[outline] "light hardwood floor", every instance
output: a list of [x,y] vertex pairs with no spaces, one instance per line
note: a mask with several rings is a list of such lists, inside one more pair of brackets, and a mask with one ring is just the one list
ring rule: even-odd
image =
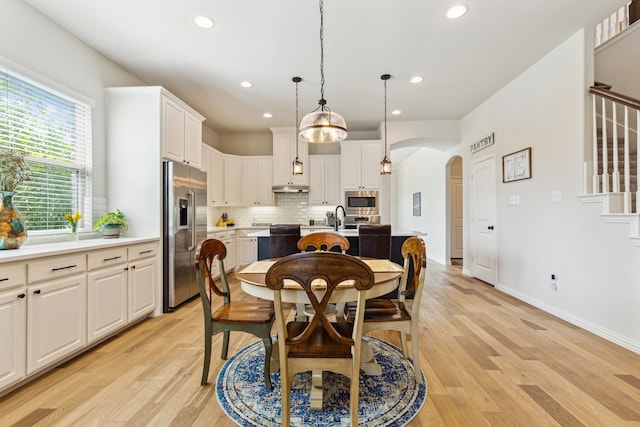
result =
[[[461,274],[459,268],[442,266],[430,260],[422,307],[420,345],[422,367],[428,383],[428,400],[410,426],[623,426],[640,425],[640,356],[615,345],[497,291],[492,287]],[[62,425],[141,426],[235,426],[218,406],[212,384],[222,364],[217,351],[212,358],[209,385],[200,387],[203,348],[201,308],[199,300],[193,300],[174,313],[146,320],[88,352],[0,399],[0,426]],[[230,353],[256,339],[246,334],[232,334]],[[393,334],[375,333],[381,337],[400,345]],[[235,297],[244,298],[235,278],[233,282]],[[220,336],[214,340],[214,348],[220,346]]]

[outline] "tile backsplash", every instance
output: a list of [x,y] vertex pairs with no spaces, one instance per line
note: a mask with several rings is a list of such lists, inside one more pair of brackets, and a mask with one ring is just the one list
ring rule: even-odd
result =
[[224,211],[228,214],[228,218],[233,220],[237,227],[249,227],[253,223],[290,224],[294,224],[309,225],[309,220],[321,221],[325,221],[327,211],[334,212],[336,206],[308,206],[308,193],[274,193],[274,199],[275,203],[273,206],[229,207],[208,207],[208,226],[214,226]]

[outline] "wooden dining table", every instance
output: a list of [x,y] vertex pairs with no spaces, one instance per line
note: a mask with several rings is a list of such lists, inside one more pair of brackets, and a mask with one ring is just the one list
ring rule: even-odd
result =
[[[366,298],[370,299],[384,295],[396,289],[403,271],[403,267],[387,259],[369,259],[361,258],[372,270],[374,274],[374,286],[366,291]],[[256,261],[235,274],[241,283],[241,289],[249,295],[268,300],[274,300],[274,292],[266,286],[265,276],[268,270],[278,259]],[[281,291],[282,301],[294,304],[298,303],[309,304],[309,300],[303,288],[293,282],[288,283],[285,281],[284,287]],[[331,296],[330,303],[357,301],[358,292],[349,280],[336,287]],[[368,375],[380,375],[382,372],[374,357],[371,349],[367,342],[363,340],[362,346],[361,369]],[[312,376],[311,401],[310,408],[316,410],[322,410],[323,396],[322,380],[323,376],[322,371],[313,371]],[[274,345],[271,364],[271,372],[279,372],[279,361],[278,346]],[[323,286],[319,282],[317,292],[320,300],[324,291]]]

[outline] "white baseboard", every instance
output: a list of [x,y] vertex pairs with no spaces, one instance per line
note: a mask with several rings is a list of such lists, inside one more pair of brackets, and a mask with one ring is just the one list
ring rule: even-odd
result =
[[598,336],[623,347],[640,355],[640,342],[632,340],[615,332],[609,330],[601,326],[589,321],[558,309],[555,307],[530,297],[503,285],[499,284],[495,288],[505,293],[557,317],[583,329],[593,333]]

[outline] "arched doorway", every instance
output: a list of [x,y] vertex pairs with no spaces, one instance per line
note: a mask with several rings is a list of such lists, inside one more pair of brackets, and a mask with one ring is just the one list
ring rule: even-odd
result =
[[458,266],[462,268],[463,264],[463,172],[462,157],[456,156],[451,158],[447,164],[446,169],[447,203],[447,260],[450,265]]

